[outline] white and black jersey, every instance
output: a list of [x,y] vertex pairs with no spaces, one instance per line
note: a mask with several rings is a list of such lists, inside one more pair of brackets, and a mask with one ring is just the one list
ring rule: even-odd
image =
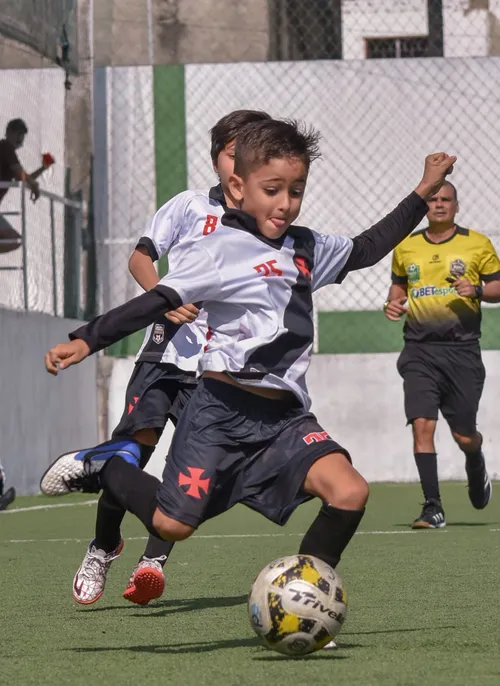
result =
[[220,227],[203,241],[178,243],[169,254],[170,271],[153,290],[102,316],[71,334],[69,338],[83,338],[94,352],[136,330],[165,311],[189,302],[202,301],[208,314],[208,340],[198,369],[226,372],[243,383],[293,391],[307,410],[310,405],[305,379],[313,345],[312,292],[328,284],[340,283],[349,271],[371,266],[387,254],[418,225],[427,212],[427,205],[416,193],[412,193],[381,221],[353,239],[337,236],[319,234],[305,227],[291,226],[280,239],[270,240],[260,234],[254,218],[239,210],[226,210]]
[[[207,191],[195,190],[182,192],[163,205],[155,215],[137,245],[145,248],[154,262],[172,250],[177,245],[185,241],[194,242],[207,236],[215,231],[225,210],[225,201],[221,186],[217,186]],[[207,328],[207,313],[202,309],[195,322],[179,327],[170,323],[163,317],[148,326],[143,343],[136,357],[136,362],[151,362],[172,365],[184,372],[193,373],[197,371],[199,357],[206,342]]]

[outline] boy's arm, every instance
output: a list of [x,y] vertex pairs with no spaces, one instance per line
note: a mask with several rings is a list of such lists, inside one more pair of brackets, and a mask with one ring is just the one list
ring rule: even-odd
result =
[[[129,270],[136,281],[144,290],[148,291],[155,287],[160,280],[148,250],[144,245],[139,244],[132,254],[129,260]],[[195,321],[199,313],[199,309],[194,304],[186,304],[174,310],[167,312],[165,316],[172,323],[178,325]]]
[[390,213],[380,221],[369,229],[353,239],[353,248],[346,263],[337,280],[339,284],[349,271],[357,270],[372,266],[382,259],[413,231],[424,217],[428,210],[426,199],[436,193],[444,182],[446,177],[452,170],[456,157],[450,156],[445,153],[436,153],[426,157],[423,177],[417,188]]
[[[71,342],[57,345],[46,354],[45,359],[46,368],[49,373],[57,374],[58,368],[64,369],[83,360],[90,354],[97,352],[135,332],[140,330],[162,317],[167,311],[177,309],[184,303],[193,300],[214,299],[221,295],[222,281],[219,272],[210,255],[195,244],[185,244],[176,246],[172,252],[172,261],[175,268],[151,290],[95,319],[69,334]],[[175,324],[168,323],[164,336],[168,342],[179,329]]]
[[160,279],[159,278],[152,259],[146,247],[142,245],[138,245],[130,257],[128,266],[130,272],[136,281],[145,291],[149,291],[156,286]]

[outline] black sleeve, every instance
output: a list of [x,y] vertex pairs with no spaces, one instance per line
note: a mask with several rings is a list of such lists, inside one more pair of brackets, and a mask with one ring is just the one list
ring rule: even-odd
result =
[[337,278],[337,283],[341,282],[348,272],[372,266],[388,254],[417,227],[428,211],[427,203],[416,193],[412,191],[395,209],[374,225],[354,238],[352,250],[344,267]]
[[[77,329],[69,334],[70,340],[82,339],[89,345],[91,354],[99,351],[135,332],[140,330],[162,317],[166,312],[181,306],[182,302],[178,294],[173,289],[160,285],[151,290],[104,314],[95,318],[87,324]],[[170,340],[180,327],[166,320],[165,339]]]

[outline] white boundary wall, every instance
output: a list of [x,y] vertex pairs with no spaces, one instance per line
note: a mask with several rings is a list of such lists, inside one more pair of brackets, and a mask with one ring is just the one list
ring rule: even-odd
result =
[[[314,355],[308,376],[309,386],[313,400],[313,409],[325,429],[351,452],[354,464],[369,481],[417,481],[417,473],[413,462],[411,431],[405,424],[402,383],[396,369],[397,353],[357,355]],[[500,351],[484,351],[483,356],[487,377],[479,415],[479,428],[485,437],[485,452],[491,477],[500,478],[500,454],[497,448],[500,443],[500,423],[498,419],[498,389],[500,385]],[[465,476],[462,455],[452,440],[445,422],[438,422],[437,443],[440,478],[451,480],[463,480]],[[133,359],[118,359],[114,363],[110,384],[109,407],[110,430],[117,423],[123,410],[125,389],[133,369]],[[148,471],[160,476],[173,431],[169,424],[154,455]]]

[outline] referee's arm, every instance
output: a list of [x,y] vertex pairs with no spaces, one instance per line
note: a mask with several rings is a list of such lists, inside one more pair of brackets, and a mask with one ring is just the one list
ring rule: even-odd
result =
[[399,321],[407,312],[407,308],[406,304],[407,300],[407,283],[393,283],[390,288],[387,299],[384,305],[384,313],[387,318],[392,321]]

